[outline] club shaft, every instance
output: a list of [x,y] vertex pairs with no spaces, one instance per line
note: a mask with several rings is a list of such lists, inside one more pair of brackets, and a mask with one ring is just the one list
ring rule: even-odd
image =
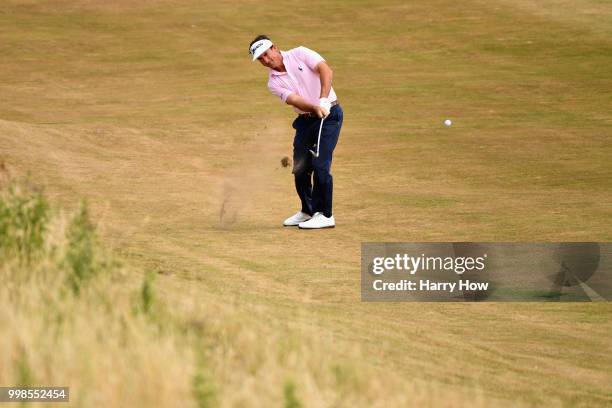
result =
[[310,150],[310,151],[314,156],[318,158],[319,156],[320,145],[320,141],[323,123],[325,119],[325,117],[324,116],[321,120],[318,133],[316,153],[314,151]]

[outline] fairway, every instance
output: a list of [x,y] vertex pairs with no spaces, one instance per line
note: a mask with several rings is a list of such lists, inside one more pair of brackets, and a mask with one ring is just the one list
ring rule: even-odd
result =
[[[42,357],[30,359],[38,385],[70,385],[73,406],[138,406],[143,401],[126,397],[133,391],[153,406],[580,406],[591,407],[612,405],[612,306],[608,303],[362,303],[360,299],[360,250],[362,242],[497,241],[503,242],[612,241],[612,2],[595,0],[439,1],[265,2],[42,0],[5,0],[0,6],[0,157],[13,177],[29,177],[53,202],[71,211],[85,198],[103,244],[132,268],[124,288],[137,287],[145,274],[153,274],[156,297],[184,330],[167,329],[169,353],[161,357],[149,348],[150,360],[130,364],[130,353],[113,348],[125,363],[119,372],[133,379],[121,385],[121,375],[109,382],[108,395],[96,388],[107,382],[103,370],[84,376],[70,363],[51,368]],[[335,229],[312,231],[284,228],[281,221],[299,209],[290,167],[283,167],[280,160],[292,152],[294,112],[266,90],[267,72],[248,55],[249,42],[258,34],[268,34],[283,51],[302,45],[320,51],[334,71],[333,85],[344,110],[344,123],[333,161]],[[177,359],[192,354],[199,356],[212,397],[191,401],[190,379],[183,385]],[[18,364],[0,360],[0,387],[19,382]],[[24,338],[33,332],[3,323],[0,334]],[[97,346],[85,345],[82,350],[98,351]],[[171,399],[175,392],[184,403]]]

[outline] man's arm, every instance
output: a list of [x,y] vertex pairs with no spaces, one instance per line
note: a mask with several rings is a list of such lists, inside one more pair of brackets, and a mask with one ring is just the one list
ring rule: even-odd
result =
[[301,110],[301,111],[315,113],[318,117],[322,117],[326,116],[326,113],[322,107],[318,105],[314,105],[309,103],[303,98],[295,93],[291,93],[286,99],[286,103],[295,107]]
[[317,64],[316,69],[320,77],[321,87],[320,98],[328,98],[331,88],[332,81],[333,75],[333,71],[325,61],[322,61]]

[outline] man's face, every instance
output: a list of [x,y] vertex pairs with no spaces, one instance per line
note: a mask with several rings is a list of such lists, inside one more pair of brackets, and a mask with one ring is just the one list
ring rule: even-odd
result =
[[283,59],[281,54],[279,50],[276,46],[272,46],[272,47],[265,51],[257,60],[264,66],[272,69],[277,70],[282,67]]

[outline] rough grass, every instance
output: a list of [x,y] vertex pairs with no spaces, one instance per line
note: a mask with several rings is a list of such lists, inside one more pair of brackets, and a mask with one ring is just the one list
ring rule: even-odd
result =
[[[5,1],[0,7],[0,94],[0,153],[17,175],[28,171],[53,199],[76,211],[79,198],[86,197],[106,243],[132,263],[157,274],[148,284],[140,273],[129,288],[186,317],[217,316],[235,328],[224,335],[238,340],[219,353],[218,364],[198,362],[187,380],[204,400],[210,392],[230,405],[258,397],[284,404],[325,405],[341,398],[337,387],[311,387],[312,378],[327,378],[329,370],[310,372],[303,368],[326,359],[362,360],[365,379],[345,391],[362,406],[398,390],[397,405],[414,394],[433,405],[449,405],[441,389],[449,389],[458,405],[471,402],[473,394],[525,404],[602,406],[610,403],[610,305],[488,304],[479,305],[359,304],[359,250],[361,241],[486,240],[515,241],[611,240],[612,236],[611,98],[612,70],[610,3],[594,1],[465,1],[459,6],[449,1],[411,2],[315,2],[284,5],[205,3],[184,0],[147,2],[55,1]],[[290,173],[279,166],[279,159],[290,152],[292,114],[265,90],[265,72],[247,58],[248,41],[266,31],[285,49],[302,43],[320,51],[335,69],[334,85],[345,110],[345,124],[334,161],[336,230],[314,235],[278,227],[296,205]],[[275,347],[276,337],[302,339],[301,362],[292,365],[255,356]],[[228,224],[219,219],[223,202],[227,202]],[[323,389],[332,390],[329,399],[313,399]],[[378,384],[369,370],[385,371]],[[454,120],[451,129],[441,126],[446,117]],[[208,388],[210,375],[223,378]],[[385,382],[391,377],[400,383],[397,389]],[[268,369],[250,374],[259,364]],[[413,382],[416,391],[401,388]]]

